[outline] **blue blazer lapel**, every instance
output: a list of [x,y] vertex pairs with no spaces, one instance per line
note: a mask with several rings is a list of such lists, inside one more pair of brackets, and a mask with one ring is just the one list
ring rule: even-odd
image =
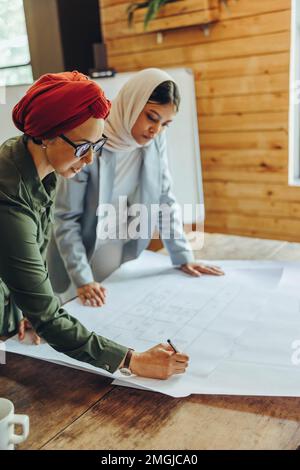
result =
[[147,247],[150,241],[152,233],[152,229],[151,224],[152,220],[151,215],[151,204],[159,204],[161,193],[161,164],[156,146],[156,141],[151,146],[143,150],[143,162],[141,170],[140,199],[141,204],[146,206],[148,218],[148,240],[138,239],[136,245],[136,255],[138,255],[141,251]]
[[112,200],[113,186],[115,174],[116,161],[116,157],[114,153],[104,151],[102,156],[100,157],[99,164],[100,179],[99,184],[99,204],[111,203]]

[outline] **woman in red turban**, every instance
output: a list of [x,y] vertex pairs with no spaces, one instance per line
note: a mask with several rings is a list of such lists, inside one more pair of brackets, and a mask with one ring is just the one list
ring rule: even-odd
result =
[[28,148],[38,168],[41,179],[54,170],[65,177],[71,177],[92,161],[93,148],[97,149],[105,142],[102,138],[104,120],[108,116],[111,104],[97,84],[81,73],[75,71],[56,74],[48,74],[43,76],[28,90],[26,94],[16,106],[13,111],[13,119],[17,128],[23,132],[26,137]]
[[[83,325],[61,308],[58,299],[54,296],[45,261],[46,251],[51,230],[52,214],[57,178],[56,173],[68,178],[72,177],[93,160],[93,152],[99,150],[107,140],[103,136],[104,120],[109,114],[110,104],[97,84],[78,72],[43,75],[33,86],[32,85],[13,111],[13,119],[17,128],[22,131],[23,135],[6,141],[0,148],[0,219],[1,233],[0,256],[0,336],[7,335],[19,330],[19,338],[23,339],[26,322],[30,322],[35,331],[34,338],[37,343],[41,336],[55,349],[77,359],[91,363],[98,367],[108,366],[110,371],[114,372],[127,354],[128,348],[120,345],[87,330]],[[23,315],[28,319],[24,322]]]

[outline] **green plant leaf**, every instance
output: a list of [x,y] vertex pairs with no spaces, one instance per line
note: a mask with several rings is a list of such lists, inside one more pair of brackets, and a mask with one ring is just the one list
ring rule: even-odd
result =
[[167,3],[170,3],[170,0],[150,0],[147,13],[146,14],[144,20],[144,29],[146,30],[150,21],[154,19],[157,15],[161,7]]
[[144,30],[146,30],[150,21],[152,21],[157,15],[161,7],[168,3],[173,3],[179,0],[149,0],[139,3],[135,2],[130,4],[127,9],[127,14],[128,24],[130,28],[133,22],[134,16],[135,11],[143,8],[148,7],[147,11],[144,18]]
[[128,26],[131,27],[133,23],[134,13],[136,10],[147,7],[149,4],[149,0],[141,3],[137,3],[135,2],[130,4],[127,8],[127,14]]

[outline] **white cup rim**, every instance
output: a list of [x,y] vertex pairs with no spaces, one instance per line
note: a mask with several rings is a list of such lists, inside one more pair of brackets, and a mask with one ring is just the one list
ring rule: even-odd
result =
[[[14,413],[14,407],[13,403],[9,400],[5,398],[0,398],[0,423],[4,421],[11,413]],[[7,407],[2,412],[3,405]]]

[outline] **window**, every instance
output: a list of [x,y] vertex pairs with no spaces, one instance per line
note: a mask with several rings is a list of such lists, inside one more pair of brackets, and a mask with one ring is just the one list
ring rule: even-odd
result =
[[28,84],[33,82],[32,71],[30,63],[30,57],[23,4],[23,0],[0,0],[0,81],[2,85],[9,85]]
[[289,134],[289,185],[300,185],[300,4],[299,0],[292,0],[292,13],[291,36],[291,50],[290,83],[290,111]]

